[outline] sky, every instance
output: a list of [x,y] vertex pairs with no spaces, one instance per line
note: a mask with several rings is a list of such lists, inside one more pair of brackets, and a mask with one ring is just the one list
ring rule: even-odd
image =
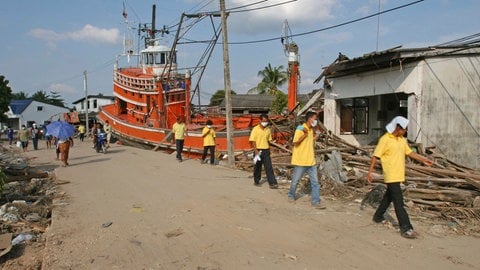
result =
[[[226,0],[226,7],[238,12],[230,13],[227,20],[231,79],[231,87],[237,94],[245,93],[261,81],[257,73],[270,63],[273,67],[289,65],[280,40],[287,19],[294,41],[299,46],[301,79],[299,93],[307,93],[322,86],[313,82],[325,67],[334,61],[340,51],[352,59],[377,50],[383,50],[395,47],[412,48],[431,46],[480,32],[480,0],[424,0],[409,6],[353,23],[310,34],[301,34],[341,24],[413,2],[416,0],[267,0]],[[219,10],[219,0],[41,0],[2,0],[0,11],[0,75],[5,76],[14,93],[22,91],[30,95],[40,90],[58,92],[70,108],[73,101],[84,97],[84,71],[86,71],[88,94],[113,95],[112,74],[116,55],[123,51],[123,39],[132,35],[127,29],[122,13],[125,7],[127,18],[135,41],[138,23],[151,23],[152,4],[156,4],[156,15],[157,29],[167,25],[171,31],[160,40],[167,46],[173,42],[177,23],[182,13],[192,14]],[[212,94],[224,88],[222,47],[220,43],[215,48],[200,84],[201,104],[207,104]],[[178,67],[194,67],[201,57],[206,44],[185,44],[178,47]],[[204,20],[192,27],[184,40],[209,40],[213,33],[209,20]],[[267,42],[237,44],[265,39],[275,39]],[[213,23],[219,28],[220,19],[215,17]],[[287,85],[279,87],[286,92]],[[185,24],[190,25],[192,19]]]

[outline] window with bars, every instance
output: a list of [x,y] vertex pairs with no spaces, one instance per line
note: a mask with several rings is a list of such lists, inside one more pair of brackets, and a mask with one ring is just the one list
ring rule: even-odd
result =
[[368,120],[369,106],[369,102],[368,98],[353,98],[349,99],[344,99],[340,100],[340,134],[368,134]]

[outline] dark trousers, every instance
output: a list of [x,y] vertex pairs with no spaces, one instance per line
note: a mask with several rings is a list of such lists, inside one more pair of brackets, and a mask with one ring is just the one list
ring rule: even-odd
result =
[[207,152],[210,151],[210,164],[214,165],[215,159],[215,146],[204,146],[202,158],[202,161],[204,161],[207,155]]
[[413,228],[410,222],[409,217],[404,207],[404,203],[403,194],[399,183],[387,183],[387,190],[381,202],[374,215],[373,221],[377,222],[381,222],[385,218],[383,216],[389,206],[391,202],[393,202],[396,215],[399,223],[400,229],[402,233],[407,231]]
[[182,155],[184,143],[184,140],[180,140],[176,139],[175,141],[176,143],[176,153],[177,151],[176,157],[178,160],[182,160]]
[[38,138],[32,138],[33,146],[34,150],[38,150]]
[[79,136],[80,141],[84,142],[82,141],[84,141],[85,133],[80,133]]
[[254,166],[254,171],[253,178],[254,176],[254,181],[257,185],[259,183],[261,179],[261,177],[262,163],[265,168],[265,171],[269,185],[273,185],[277,184],[273,170],[272,164],[270,156],[270,150],[268,149],[258,149],[262,151],[260,155],[261,161],[256,162]]

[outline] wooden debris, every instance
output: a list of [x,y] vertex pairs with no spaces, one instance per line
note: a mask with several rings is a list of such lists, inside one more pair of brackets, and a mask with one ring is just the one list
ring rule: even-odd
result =
[[[443,155],[434,152],[434,147],[424,148],[422,144],[410,144],[420,154],[425,155],[433,161],[433,166],[429,167],[419,164],[408,158],[406,166],[405,198],[413,209],[421,209],[421,211],[415,211],[419,216],[427,218],[445,218],[455,222],[460,226],[466,224],[468,219],[480,220],[480,210],[478,206],[480,201],[480,171],[472,169],[452,161]],[[316,143],[316,155],[318,160],[322,161],[332,157],[332,151],[340,151],[343,165],[342,171],[347,175],[346,182],[340,183],[330,175],[326,174],[321,170],[325,164],[320,164],[319,177],[322,181],[322,188],[333,196],[352,197],[344,192],[348,190],[354,193],[365,193],[366,179],[375,145],[371,145],[359,147],[351,144],[330,132],[320,122],[320,130],[322,130]],[[284,174],[285,178],[290,179],[291,167],[290,161],[292,150],[291,145],[283,145],[274,143],[272,148],[271,157],[274,168]],[[251,170],[253,166],[251,155],[244,154],[236,156],[238,166],[244,169]],[[375,183],[383,182],[381,163],[379,161],[373,173]],[[343,184],[347,189],[339,188]]]

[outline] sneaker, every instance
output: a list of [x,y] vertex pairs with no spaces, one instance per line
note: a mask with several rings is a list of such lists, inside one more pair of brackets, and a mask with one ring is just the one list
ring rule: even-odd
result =
[[292,203],[296,202],[295,201],[295,198],[288,196],[288,201]]
[[205,164],[205,160],[201,160],[201,164]]
[[259,187],[261,187],[261,184],[259,183],[254,183],[254,186]]
[[278,189],[278,184],[272,184],[274,185],[270,185],[270,189]]
[[409,239],[414,239],[418,237],[418,234],[412,229],[410,229],[406,231],[401,234],[402,236],[403,237]]
[[325,204],[321,203],[317,203],[319,204],[314,204],[312,205],[314,208],[322,210],[322,209],[326,209],[326,208]]

